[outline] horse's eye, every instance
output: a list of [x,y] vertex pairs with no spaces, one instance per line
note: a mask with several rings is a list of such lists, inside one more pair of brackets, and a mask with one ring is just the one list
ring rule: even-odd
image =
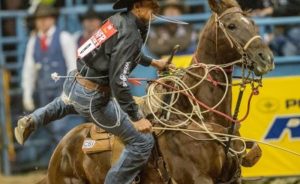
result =
[[229,30],[233,30],[236,29],[236,25],[234,24],[230,24],[227,26]]

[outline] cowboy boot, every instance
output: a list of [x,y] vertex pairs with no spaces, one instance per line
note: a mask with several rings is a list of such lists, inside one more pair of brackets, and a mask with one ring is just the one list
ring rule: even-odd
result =
[[30,135],[35,129],[34,128],[34,122],[31,116],[26,116],[18,120],[17,126],[14,130],[15,136],[16,139],[19,144],[23,145],[24,143]]

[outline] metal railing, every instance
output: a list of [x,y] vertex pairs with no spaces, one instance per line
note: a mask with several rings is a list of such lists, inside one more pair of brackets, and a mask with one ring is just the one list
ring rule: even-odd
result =
[[9,175],[11,171],[10,170],[10,166],[8,152],[8,138],[6,130],[7,130],[6,124],[7,126],[5,106],[4,91],[4,61],[2,57],[1,56],[1,50],[0,52],[0,126],[1,142],[0,144],[2,148],[0,151],[1,151],[1,160],[3,172],[5,175]]

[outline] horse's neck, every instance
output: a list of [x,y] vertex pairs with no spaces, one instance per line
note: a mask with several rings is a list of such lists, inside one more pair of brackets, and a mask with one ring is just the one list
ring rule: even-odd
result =
[[[231,48],[229,43],[220,29],[218,29],[217,38],[216,35],[216,28],[214,23],[212,20],[208,22],[201,35],[200,40],[195,56],[199,62],[207,64],[213,64],[218,65],[232,62],[239,59],[240,55],[232,48]],[[222,98],[226,91],[226,87],[219,85],[215,86],[212,82],[204,81],[194,92],[195,97],[206,104],[211,107],[215,106]],[[215,109],[231,116],[231,111],[232,93],[230,86],[224,101]],[[203,114],[206,121],[212,121],[226,127],[231,124],[223,118],[212,112]],[[212,71],[210,74],[213,80],[220,82],[225,82],[225,77],[223,73],[219,71]],[[191,85],[195,84],[198,80],[191,80],[189,76],[184,78],[189,81],[187,81]],[[228,79],[231,84],[232,78],[231,73],[227,73]],[[201,70],[199,74],[203,75],[205,71]],[[198,71],[193,71],[199,73],[199,68]],[[215,47],[217,43],[217,48]]]

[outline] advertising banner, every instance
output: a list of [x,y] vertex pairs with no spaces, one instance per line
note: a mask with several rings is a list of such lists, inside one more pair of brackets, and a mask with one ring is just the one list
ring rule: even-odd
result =
[[[260,93],[258,96],[254,96],[252,101],[250,114],[246,121],[241,124],[241,135],[245,137],[251,138],[288,149],[300,153],[300,77],[279,77],[277,78],[269,78],[263,79],[263,88],[260,89]],[[263,151],[263,156],[255,167],[243,170],[245,176],[253,177],[256,176],[279,176],[300,175],[300,157],[283,151],[278,149],[260,144]],[[243,101],[240,117],[246,113],[247,101],[246,97]],[[238,87],[234,91],[235,100],[238,93]],[[249,96],[251,90],[248,88],[245,97]]]
[[[281,76],[283,77],[269,78],[263,78],[263,85],[258,96],[254,96],[251,105],[251,109],[247,120],[242,123],[240,131],[242,136],[285,148],[295,152],[300,153],[300,76],[288,77]],[[243,168],[243,176],[246,177],[273,176],[283,176],[300,175],[300,157],[266,145],[260,144],[263,152],[263,155],[260,161],[253,168]],[[174,58],[173,63],[178,67],[188,67],[193,56],[178,56]],[[247,86],[239,114],[239,118],[241,118],[245,115],[247,108],[248,98],[251,92],[251,87]],[[239,90],[239,87],[233,87],[233,111],[236,102]]]

